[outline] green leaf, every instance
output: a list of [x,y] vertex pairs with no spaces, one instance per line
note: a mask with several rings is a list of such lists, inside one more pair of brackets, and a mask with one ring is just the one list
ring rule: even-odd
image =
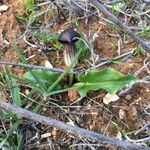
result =
[[43,109],[43,105],[40,104],[36,106],[32,111],[32,112],[36,113],[40,113]]
[[5,144],[8,138],[12,135],[15,130],[16,132],[19,125],[21,122],[21,120],[17,120],[12,126],[8,132],[6,133],[8,133],[6,137],[3,141],[0,142],[0,150],[4,144]]
[[17,134],[17,145],[16,150],[23,150],[23,149],[22,146],[23,148],[23,143],[22,142],[23,138],[21,134]]
[[79,94],[84,97],[88,91],[93,90],[105,89],[108,92],[112,94],[116,93],[119,89],[123,88],[127,83],[128,85],[131,81],[135,81],[136,79],[136,77],[129,75],[124,75],[111,68],[107,68],[101,71],[92,71],[90,72],[86,75],[79,75],[78,78],[80,82],[73,85],[78,89],[79,89]]
[[[46,90],[44,92],[46,93],[49,87],[57,80],[58,76],[54,75],[53,73],[49,71],[39,70],[32,70],[33,73],[37,75],[36,76],[38,79],[39,80],[43,83],[46,88]],[[30,73],[29,71],[25,73],[23,77],[26,82],[30,84],[33,88],[36,88],[36,90],[41,90],[42,92],[42,89],[40,83],[38,82],[37,81],[31,73],[31,71]],[[55,89],[53,90],[56,90],[61,89],[60,85],[57,85]]]
[[57,44],[58,42],[57,39],[58,41],[59,33],[54,33],[50,34],[42,30],[38,30],[32,33],[31,34],[41,42],[46,43],[52,40],[53,42],[56,41],[57,41]]
[[14,117],[14,114],[9,112],[2,112],[4,113],[0,113],[0,119],[6,120]]
[[19,47],[15,44],[13,44],[13,48],[15,52],[16,52],[19,57],[20,60],[22,60],[22,62],[27,64],[29,62],[27,60],[21,51]]
[[27,11],[33,11],[34,10],[35,0],[23,0],[26,10]]
[[54,33],[52,34],[47,34],[46,37],[47,41],[52,40],[58,40],[58,38],[60,34],[58,33]]
[[[56,88],[57,85],[58,87],[58,85],[62,80],[68,72],[70,70],[74,67],[73,66],[77,60],[80,55],[82,51],[82,48],[80,48],[80,49],[77,53],[73,59],[73,60],[70,66],[66,69],[64,73],[62,73],[54,83],[48,88],[48,92],[50,93],[54,91],[54,88]],[[57,90],[55,90],[55,91],[56,91]]]
[[20,107],[21,105],[20,90],[18,87],[18,86],[15,79],[8,75],[5,75],[7,81],[7,85],[8,84],[12,99],[14,104],[15,104]]
[[26,96],[23,100],[22,98],[22,105],[26,105],[30,99],[36,92],[35,88],[34,90],[33,88]]
[[[28,64],[28,62],[26,58],[22,52],[21,51],[19,47],[15,44],[14,43],[13,47],[15,51],[18,55],[21,60],[22,61],[24,62],[22,63]],[[34,78],[35,80],[36,78],[37,83],[38,81],[43,92],[44,91],[46,90],[46,88],[42,82],[40,81],[36,75],[37,74],[33,74],[35,73],[30,69],[27,68],[27,69],[30,73],[30,75],[31,73]]]
[[[79,39],[78,42],[76,42],[77,51],[78,50],[82,48],[82,51],[78,59],[88,58],[90,55],[90,47],[89,49],[88,45],[86,45],[83,41]],[[82,35],[81,34],[81,36],[82,36]]]
[[113,10],[114,12],[114,10],[118,11],[123,9],[127,7],[126,6],[124,2],[119,2],[121,3],[114,4],[112,8]]

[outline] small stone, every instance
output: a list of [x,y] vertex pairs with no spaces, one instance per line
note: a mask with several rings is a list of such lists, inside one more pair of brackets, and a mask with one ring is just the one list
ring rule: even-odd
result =
[[30,94],[29,93],[29,89],[26,89],[25,92],[26,95]]
[[116,94],[110,94],[108,93],[104,96],[103,101],[104,104],[109,104],[111,102],[115,102],[115,101],[119,100],[119,96]]
[[47,109],[45,106],[43,109],[44,112],[48,110]]
[[131,94],[127,94],[129,95],[126,95],[125,99],[127,100],[131,100],[132,99],[132,95]]
[[120,109],[119,112],[119,117],[121,120],[125,118],[126,115],[124,110],[122,109]]
[[40,141],[35,142],[37,143],[38,146],[40,143]]
[[8,7],[7,5],[1,5],[0,8],[0,12],[2,12],[7,11]]

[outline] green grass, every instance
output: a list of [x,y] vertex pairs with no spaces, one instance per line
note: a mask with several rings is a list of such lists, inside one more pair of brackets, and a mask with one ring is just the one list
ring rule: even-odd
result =
[[19,21],[20,22],[25,25],[31,26],[29,25],[31,25],[36,21],[38,20],[36,19],[38,18],[34,17],[37,12],[36,13],[35,3],[36,5],[36,0],[23,0],[24,4],[25,10],[24,14],[20,16],[18,15],[16,15],[16,16]]

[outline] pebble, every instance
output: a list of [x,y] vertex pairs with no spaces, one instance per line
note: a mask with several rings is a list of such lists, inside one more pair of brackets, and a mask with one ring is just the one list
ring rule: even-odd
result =
[[129,95],[126,95],[125,99],[127,100],[131,100],[132,99],[132,95],[131,94],[127,94]]

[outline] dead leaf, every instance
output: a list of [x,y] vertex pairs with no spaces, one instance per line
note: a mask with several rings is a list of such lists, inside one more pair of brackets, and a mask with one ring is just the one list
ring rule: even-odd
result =
[[7,5],[1,5],[0,8],[0,12],[2,12],[7,11],[8,7]]
[[119,117],[121,120],[125,118],[126,115],[124,110],[122,109],[120,109],[119,112]]
[[41,135],[41,139],[47,138],[51,136],[51,133],[45,133]]
[[68,92],[68,96],[70,101],[73,101],[77,99],[78,98],[78,94],[77,90],[71,90],[69,91]]
[[119,140],[122,140],[122,135],[120,131],[119,130],[115,138]]
[[113,102],[119,100],[119,96],[116,94],[111,94],[107,93],[103,99],[103,103],[106,104],[110,104],[108,103]]
[[136,121],[138,119],[138,115],[136,107],[132,106],[130,106],[130,108],[128,112],[128,118],[132,121]]
[[53,68],[52,63],[51,65],[50,61],[46,60],[45,62],[45,66],[51,68]]
[[56,137],[57,133],[57,128],[54,127],[51,133],[52,136]]

